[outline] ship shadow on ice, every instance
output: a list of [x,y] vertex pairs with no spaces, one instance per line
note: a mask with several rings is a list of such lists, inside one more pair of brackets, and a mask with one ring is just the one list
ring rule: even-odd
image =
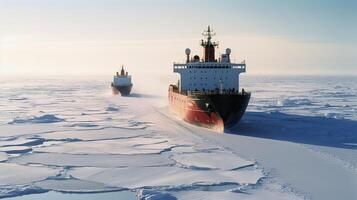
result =
[[260,112],[246,112],[246,113],[240,122],[234,127],[226,131],[227,133],[254,137],[287,141],[296,143],[316,145],[350,149],[357,149],[357,121],[354,121],[346,119],[338,119],[315,116],[308,116],[288,114],[277,112],[268,113]]

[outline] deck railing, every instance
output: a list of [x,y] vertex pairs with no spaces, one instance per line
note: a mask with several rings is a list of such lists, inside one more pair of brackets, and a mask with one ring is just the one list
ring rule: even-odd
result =
[[179,88],[175,85],[171,85],[171,87],[170,87],[172,91],[178,93],[190,96],[201,95],[214,95],[223,94],[240,95],[249,94],[249,92],[246,92],[243,88],[241,91],[235,90],[227,90],[223,89],[222,91],[217,90],[204,90],[206,91],[199,90],[189,91],[191,90],[185,91],[179,91]]

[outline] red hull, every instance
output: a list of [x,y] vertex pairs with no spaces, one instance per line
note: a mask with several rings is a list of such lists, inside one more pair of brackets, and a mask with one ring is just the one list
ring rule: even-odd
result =
[[224,122],[220,116],[217,112],[213,112],[209,108],[205,109],[202,109],[193,98],[170,90],[169,93],[169,109],[187,122],[195,125],[212,129],[222,132],[224,131]]
[[178,88],[174,86],[170,86],[169,91],[169,104],[170,110],[186,121],[192,124],[212,129],[223,132],[226,129],[228,129],[236,125],[240,120],[244,114],[249,102],[250,98],[250,93],[245,92],[241,93],[235,92],[221,94],[213,93],[190,93],[189,95],[180,93],[178,92]]

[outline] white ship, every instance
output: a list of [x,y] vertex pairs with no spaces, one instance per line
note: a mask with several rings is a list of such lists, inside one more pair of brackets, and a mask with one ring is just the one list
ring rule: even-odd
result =
[[131,75],[128,74],[128,72],[125,72],[123,65],[120,72],[120,75],[117,71],[115,76],[114,74],[112,85],[111,83],[111,85],[115,94],[116,93],[121,92],[119,93],[123,96],[126,96],[130,94],[131,90],[133,85],[131,81]]

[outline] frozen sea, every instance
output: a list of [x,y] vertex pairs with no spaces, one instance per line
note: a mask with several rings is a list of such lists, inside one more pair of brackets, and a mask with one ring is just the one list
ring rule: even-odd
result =
[[0,79],[0,197],[19,200],[46,199],[141,199],[145,200],[170,199],[196,200],[209,199],[357,199],[357,77],[349,76],[324,77],[320,76],[242,76],[240,85],[253,94],[247,111],[240,123],[223,134],[190,125],[173,116],[167,109],[166,94],[167,82],[135,83],[132,97],[123,97],[111,94],[110,77],[86,78],[82,77],[30,78],[19,79],[7,78]]

